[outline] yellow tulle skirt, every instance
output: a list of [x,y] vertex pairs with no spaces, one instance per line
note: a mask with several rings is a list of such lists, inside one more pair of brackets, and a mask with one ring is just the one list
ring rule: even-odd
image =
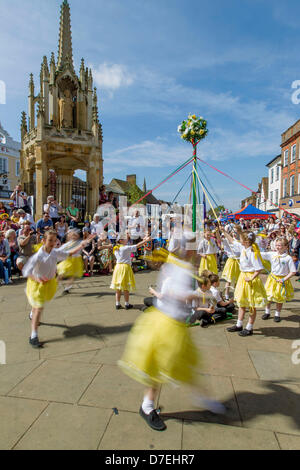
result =
[[83,276],[83,261],[81,256],[79,257],[69,257],[65,260],[58,264],[57,268],[57,272],[60,277],[67,278],[82,278]]
[[204,270],[208,270],[215,274],[218,274],[218,270],[217,266],[216,255],[212,254],[208,254],[206,258],[201,257],[201,259],[199,271],[199,275],[201,276],[201,274]]
[[282,304],[293,299],[294,297],[294,290],[291,281],[287,280],[284,285],[276,281],[277,278],[279,280],[284,278],[284,276],[277,276],[273,274],[268,276],[265,286],[265,289],[267,294],[267,298],[269,302],[274,302]]
[[246,282],[245,279],[248,278],[252,278],[254,273],[241,272],[237,283],[235,291],[234,298],[237,303],[238,307],[249,308],[262,308],[266,305],[267,301],[267,295],[263,284],[259,276],[255,278],[255,280],[251,282]]
[[133,292],[136,288],[134,275],[131,266],[128,264],[117,264],[114,269],[113,274],[112,280],[110,288],[114,290],[126,291]]
[[44,283],[40,283],[28,278],[27,282],[26,293],[28,301],[32,308],[42,308],[46,302],[48,302],[52,300],[56,292],[57,288],[57,282],[56,278],[55,278]]
[[239,261],[237,259],[229,258],[228,259],[224,267],[223,272],[221,278],[234,285],[237,283],[240,273]]
[[153,307],[142,314],[136,322],[129,335],[124,354],[122,358],[118,363],[123,372],[135,380],[147,386],[156,388],[159,384],[168,383],[178,384],[182,383],[189,384],[194,384],[196,381],[195,373],[200,364],[200,361],[197,349],[191,339],[190,335],[190,331],[185,324],[177,321],[164,314],[157,309]]

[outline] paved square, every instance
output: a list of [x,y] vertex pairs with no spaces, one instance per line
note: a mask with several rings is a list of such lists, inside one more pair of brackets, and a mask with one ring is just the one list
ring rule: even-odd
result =
[[162,386],[157,402],[167,425],[166,432],[158,433],[149,429],[138,414],[144,388],[124,375],[117,366],[117,360],[121,357],[128,334],[140,312],[144,297],[148,296],[148,285],[156,283],[157,272],[136,274],[137,293],[131,297],[135,310],[115,310],[114,294],[109,288],[111,277],[98,277],[79,281],[69,296],[63,296],[61,287],[52,303],[46,306],[40,331],[40,339],[45,342],[43,349],[35,350],[29,346],[30,323],[28,317],[30,309],[25,297],[23,281],[0,288],[0,339],[6,342],[7,365],[0,365],[0,449],[125,449],[166,450],[207,449],[300,449],[300,365],[292,364],[293,342],[300,339],[300,289],[295,281],[296,299],[284,307],[282,323],[276,325],[272,319],[263,322],[259,311],[253,337],[245,338],[227,332],[226,327],[233,322],[224,322],[205,329],[196,326],[190,332],[202,355],[203,365],[198,381],[206,391],[228,408],[226,416],[217,416],[193,406],[188,390]]

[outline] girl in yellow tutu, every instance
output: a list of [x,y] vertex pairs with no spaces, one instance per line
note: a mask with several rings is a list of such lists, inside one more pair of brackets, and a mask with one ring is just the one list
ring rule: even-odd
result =
[[135,290],[135,280],[133,271],[131,266],[132,260],[131,255],[137,251],[137,249],[141,247],[151,240],[151,237],[147,237],[141,242],[136,245],[128,245],[129,238],[128,235],[124,236],[120,235],[117,244],[114,248],[113,252],[117,263],[114,269],[110,288],[116,291],[116,309],[119,310],[122,308],[121,303],[121,298],[122,292],[124,293],[125,303],[125,309],[128,310],[134,308],[129,302],[129,294]]
[[[225,288],[225,300],[229,302],[229,290],[231,286],[235,287],[239,277],[240,273],[239,259],[240,253],[240,248],[231,243],[224,237],[222,240],[223,247],[226,254],[228,258],[225,264],[222,274],[221,278],[226,281]],[[232,233],[233,238],[237,241],[239,235],[237,229]]]
[[[63,292],[63,294],[68,294],[72,288],[74,283],[75,279],[79,279],[83,277],[83,267],[82,250],[79,250],[74,256],[70,257],[58,264],[57,269],[57,273],[60,279],[58,280],[67,279],[67,282]],[[64,251],[68,252],[76,248],[80,245],[80,234],[79,230],[75,229],[71,229],[67,234],[67,242],[63,246]]]
[[42,346],[38,338],[38,329],[45,302],[49,302],[55,295],[57,288],[56,272],[57,266],[57,262],[65,259],[74,255],[85,246],[84,242],[78,247],[73,250],[66,252],[63,247],[56,249],[57,238],[57,234],[54,230],[50,230],[44,233],[43,246],[28,260],[23,269],[23,276],[28,278],[26,293],[28,301],[32,308],[31,316],[32,326],[31,336],[29,342],[34,348],[38,348]]
[[204,230],[204,239],[201,240],[198,247],[198,254],[200,255],[201,259],[199,271],[200,277],[203,270],[208,270],[215,274],[218,274],[217,261],[217,257],[218,247],[212,236],[212,232],[209,230]]
[[296,274],[297,270],[292,258],[288,253],[289,244],[286,238],[278,238],[276,242],[276,252],[265,252],[261,253],[263,259],[269,261],[271,265],[271,272],[268,277],[265,286],[268,302],[265,313],[262,317],[263,320],[268,320],[270,317],[270,309],[272,301],[276,303],[276,308],[274,320],[276,322],[280,322],[281,320],[280,314],[284,303],[293,299],[294,295],[294,290],[290,279]]
[[[233,238],[224,231],[225,237],[240,250],[240,261],[239,259],[241,273],[236,286],[234,298],[239,308],[239,312],[237,324],[227,329],[230,332],[239,332],[239,335],[245,337],[253,334],[253,327],[256,317],[256,308],[265,307],[267,301],[267,297],[265,289],[259,275],[264,268],[260,252],[255,242],[255,234],[252,232],[243,232],[240,237],[241,243],[233,240]],[[247,308],[250,310],[248,323],[245,329],[243,329],[243,322]]]
[[[124,373],[147,387],[140,410],[140,414],[150,427],[155,430],[162,431],[167,428],[155,409],[155,401],[161,384],[169,383],[196,386],[196,371],[200,361],[198,355],[197,349],[192,341],[189,328],[186,323],[190,313],[186,303],[198,300],[201,295],[192,291],[193,266],[189,263],[195,252],[186,245],[186,252],[182,251],[175,256],[170,254],[168,258],[168,262],[164,264],[160,272],[160,292],[150,288],[150,293],[157,298],[156,307],[152,307],[143,313],[138,319],[129,335],[125,351],[122,358],[118,363]],[[224,412],[222,405],[211,400],[205,399],[197,394],[194,400],[198,406],[205,407],[215,412]]]

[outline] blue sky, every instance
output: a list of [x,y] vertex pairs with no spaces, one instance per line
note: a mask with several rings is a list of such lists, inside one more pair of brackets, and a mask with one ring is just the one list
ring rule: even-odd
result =
[[[255,190],[262,176],[267,176],[266,164],[280,153],[281,133],[299,119],[300,108],[291,101],[293,81],[300,79],[299,47],[299,30],[300,2],[296,0],[220,0],[184,2],[177,0],[87,0],[84,4],[79,0],[70,0],[74,61],[78,73],[82,56],[93,71],[98,93],[100,119],[103,126],[104,142],[103,150],[105,183],[109,183],[113,177],[125,179],[126,175],[136,173],[141,186],[145,177],[149,188],[153,187],[193,153],[191,147],[182,141],[177,133],[178,124],[191,112],[206,117],[210,135],[198,146],[201,157]],[[5,106],[0,104],[0,120],[8,132],[16,139],[20,139],[20,115],[23,110],[27,111],[28,77],[32,71],[37,84],[43,55],[49,57],[53,50],[57,57],[60,5],[62,0],[0,0],[1,21],[0,40],[1,47],[0,80],[6,81],[7,99]],[[203,167],[219,199],[230,209],[239,209],[240,201],[250,193],[207,167]],[[171,201],[189,173],[185,170],[153,194]],[[189,190],[183,192],[179,202],[186,202],[189,194]]]

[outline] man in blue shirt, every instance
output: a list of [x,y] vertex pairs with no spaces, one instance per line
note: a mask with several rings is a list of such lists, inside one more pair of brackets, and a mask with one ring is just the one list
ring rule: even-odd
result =
[[46,212],[43,214],[43,218],[38,221],[37,224],[37,233],[43,235],[45,232],[46,231],[53,227],[53,223],[49,215],[50,214]]

